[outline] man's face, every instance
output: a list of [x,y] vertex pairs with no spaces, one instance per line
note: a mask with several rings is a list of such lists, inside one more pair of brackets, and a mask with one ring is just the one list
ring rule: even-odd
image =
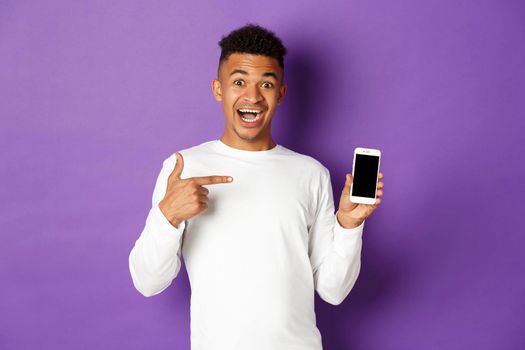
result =
[[286,90],[286,85],[282,83],[283,72],[276,59],[267,56],[239,53],[233,53],[220,66],[218,80],[212,80],[213,93],[217,101],[221,101],[224,114],[226,119],[225,136],[230,142],[241,144],[246,142],[253,143],[260,141],[263,143],[271,140],[270,128],[272,118],[276,108],[283,100]]

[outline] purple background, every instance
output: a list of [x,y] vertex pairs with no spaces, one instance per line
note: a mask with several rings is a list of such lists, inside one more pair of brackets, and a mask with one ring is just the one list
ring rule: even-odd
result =
[[220,37],[250,20],[276,31],[290,51],[285,60],[289,93],[274,119],[273,132],[276,142],[317,159],[330,168],[337,207],[346,172],[351,172],[352,150],[357,146],[381,148],[385,186],[384,202],[366,223],[360,278],[346,300],[339,306],[329,305],[316,296],[318,322],[326,349],[525,349],[525,305],[523,203],[525,104],[525,3],[521,1],[332,1],[330,5],[314,1],[207,1],[60,1],[34,2],[0,0],[1,232],[0,259],[0,349],[162,349],[189,349],[189,284],[184,266],[172,285],[160,295],[146,299],[134,289],[128,269],[128,255],[144,225],[154,184],[163,160],[177,150],[221,137],[224,123],[221,107],[212,97],[210,83],[216,72]]

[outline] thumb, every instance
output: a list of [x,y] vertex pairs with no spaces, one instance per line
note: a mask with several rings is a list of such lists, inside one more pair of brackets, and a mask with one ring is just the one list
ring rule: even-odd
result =
[[176,163],[174,169],[170,175],[170,179],[171,181],[175,180],[179,180],[184,167],[184,162],[182,154],[178,152],[176,152]]
[[349,196],[350,192],[350,188],[352,184],[353,180],[353,178],[352,174],[346,174],[346,179],[342,194],[344,196]]
[[348,211],[353,209],[353,208],[357,207],[357,204],[351,202],[350,199],[350,188],[353,182],[353,177],[351,173],[350,174],[346,174],[346,179],[344,187],[341,196],[339,206],[339,210],[343,209],[344,211]]

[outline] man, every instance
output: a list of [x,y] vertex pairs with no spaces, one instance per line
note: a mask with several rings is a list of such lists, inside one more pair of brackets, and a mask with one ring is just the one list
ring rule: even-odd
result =
[[278,350],[283,349],[320,350],[322,346],[314,310],[314,290],[327,302],[336,305],[343,301],[355,283],[360,269],[361,240],[364,221],[379,205],[383,190],[378,189],[376,205],[355,204],[348,201],[352,175],[347,173],[338,211],[335,215],[329,170],[314,158],[294,152],[276,143],[271,136],[271,123],[276,107],[283,101],[286,91],[283,58],[287,50],[273,33],[256,25],[247,25],[222,38],[218,77],[211,82],[215,99],[221,102],[226,122],[223,137],[174,153],[164,161],[153,192],[152,205],[144,229],[130,253],[129,266],[134,286],[145,296],[153,296],[167,288],[179,272],[183,255],[191,285],[191,342],[193,350]]

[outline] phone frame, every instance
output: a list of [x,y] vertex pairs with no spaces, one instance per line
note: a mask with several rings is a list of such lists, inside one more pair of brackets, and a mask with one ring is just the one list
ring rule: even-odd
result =
[[353,191],[353,181],[350,190],[350,201],[354,203],[368,204],[372,205],[376,203],[377,197],[377,186],[379,178],[380,167],[381,159],[381,152],[379,149],[375,149],[360,147],[356,147],[354,151],[353,163],[352,170],[352,176],[354,179],[355,165],[357,153],[358,154],[369,156],[379,156],[378,167],[376,177],[376,186],[374,196],[374,198],[355,196],[352,195]]

